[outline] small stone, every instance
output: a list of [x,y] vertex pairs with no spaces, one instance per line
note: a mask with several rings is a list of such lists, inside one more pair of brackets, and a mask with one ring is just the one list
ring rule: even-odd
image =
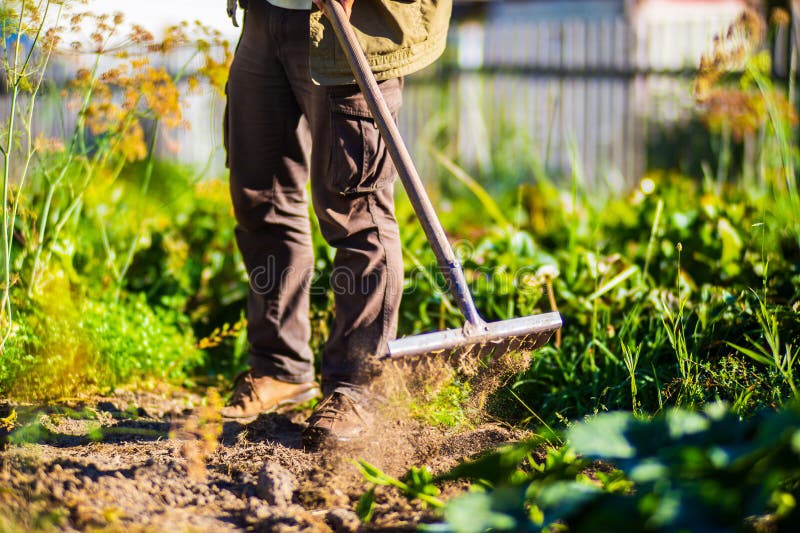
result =
[[58,500],[64,500],[65,496],[65,490],[64,485],[59,483],[55,483],[52,488],[51,493],[54,498]]
[[325,521],[335,533],[353,533],[357,532],[360,526],[360,521],[356,513],[348,509],[340,508],[329,510],[325,515]]
[[256,487],[256,491],[258,495],[272,505],[281,507],[285,507],[291,504],[294,492],[298,486],[297,480],[293,474],[283,467],[275,463],[270,462],[266,462],[259,473]]
[[109,401],[102,401],[97,403],[97,409],[102,411],[117,412],[119,411],[115,404]]
[[273,514],[272,510],[266,505],[261,505],[254,510],[254,517],[256,521],[263,521],[272,518]]

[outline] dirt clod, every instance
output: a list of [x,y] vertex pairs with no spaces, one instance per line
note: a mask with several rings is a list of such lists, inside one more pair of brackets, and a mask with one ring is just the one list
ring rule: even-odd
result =
[[294,492],[298,488],[297,480],[294,475],[285,468],[274,462],[267,461],[259,472],[256,491],[259,496],[273,506],[285,507],[291,504]]
[[325,521],[334,533],[354,533],[358,531],[361,523],[356,513],[348,509],[339,508],[329,510],[325,515]]
[[297,504],[280,508],[267,506],[262,504],[256,508],[254,514],[248,521],[251,525],[251,530],[259,532],[293,533],[310,532],[328,533],[332,530],[320,517],[316,516]]

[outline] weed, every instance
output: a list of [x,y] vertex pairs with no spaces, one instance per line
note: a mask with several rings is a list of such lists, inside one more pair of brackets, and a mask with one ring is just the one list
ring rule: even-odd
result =
[[450,427],[463,425],[469,419],[464,407],[469,398],[471,388],[468,381],[454,380],[441,388],[433,394],[425,395],[421,398],[412,402],[410,409],[411,414],[429,424]]
[[789,387],[794,398],[800,398],[794,376],[796,364],[800,355],[800,346],[795,348],[791,343],[780,344],[780,327],[777,312],[769,309],[764,301],[756,295],[758,306],[755,313],[757,321],[761,329],[761,333],[767,344],[767,348],[745,333],[745,337],[750,343],[753,348],[747,348],[727,341],[727,344],[738,351],[749,357],[756,362],[777,370],[781,377]]
[[424,505],[428,505],[434,508],[440,508],[445,505],[438,497],[440,490],[435,486],[433,477],[426,467],[417,468],[413,466],[401,480],[390,476],[375,466],[364,460],[354,463],[365,480],[374,485],[361,498],[358,504],[358,513],[362,521],[368,522],[371,518],[374,507],[374,487],[379,486],[397,487],[409,500],[419,499]]
[[[125,298],[118,302],[76,298],[65,286],[57,293],[53,285],[51,295],[59,298],[29,301],[5,351],[5,356],[0,363],[0,390],[2,394],[29,399],[60,398],[111,390],[119,384],[156,377],[171,380],[179,380],[186,376],[186,370],[199,362],[200,354],[185,328],[181,317],[162,309],[152,309],[146,302],[144,296]],[[52,316],[59,316],[59,321],[53,321]]]
[[[3,37],[0,69],[4,72],[11,105],[0,133],[0,153],[3,159],[3,197],[2,300],[0,304],[0,349],[5,353],[0,364],[0,393],[33,398],[51,397],[112,385],[146,375],[180,378],[197,362],[199,351],[186,345],[184,336],[190,324],[173,300],[147,303],[128,292],[138,253],[172,213],[151,199],[160,167],[153,155],[158,134],[183,125],[182,107],[185,96],[181,83],[196,91],[200,79],[221,89],[230,53],[220,34],[201,25],[183,23],[168,29],[161,40],[139,26],[126,26],[123,15],[99,15],[82,11],[84,3],[38,1],[5,3],[0,13]],[[59,139],[40,135],[34,122],[40,95],[54,91],[46,77],[50,62],[63,58],[67,53],[82,64],[60,95],[75,125]],[[189,51],[187,63],[171,73],[151,59],[180,47]],[[79,36],[90,33],[64,49],[64,32]],[[201,66],[190,73],[188,66],[199,59]]]

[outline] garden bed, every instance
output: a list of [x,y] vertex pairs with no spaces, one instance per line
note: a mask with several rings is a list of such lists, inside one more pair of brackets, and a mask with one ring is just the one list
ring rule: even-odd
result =
[[410,502],[391,489],[378,487],[375,494],[375,508],[371,522],[362,526],[354,511],[367,485],[352,459],[365,459],[391,475],[400,475],[412,464],[426,464],[435,472],[443,471],[476,454],[525,436],[523,432],[488,423],[461,430],[438,428],[408,419],[390,419],[360,446],[311,453],[302,447],[301,432],[309,409],[261,416],[249,424],[224,421],[221,428],[198,395],[181,390],[168,393],[119,393],[86,401],[44,406],[13,406],[18,414],[18,428],[0,457],[0,482],[4,488],[0,496],[0,529],[118,530],[297,531],[355,531],[357,527],[370,531],[416,530],[418,523],[435,520],[435,516],[418,501]]

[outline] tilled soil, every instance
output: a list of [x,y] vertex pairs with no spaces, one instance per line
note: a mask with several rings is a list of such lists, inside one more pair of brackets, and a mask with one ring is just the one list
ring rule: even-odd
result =
[[[54,530],[153,531],[414,531],[420,523],[435,521],[438,516],[418,502],[409,502],[393,488],[380,487],[375,491],[376,507],[370,523],[360,523],[354,511],[360,497],[369,487],[355,467],[354,460],[363,458],[393,476],[402,476],[410,466],[427,465],[435,474],[490,448],[522,437],[521,433],[488,423],[458,430],[430,427],[402,416],[384,416],[373,434],[357,445],[315,452],[304,450],[300,436],[309,410],[263,415],[251,423],[221,422],[199,396],[182,390],[165,393],[117,393],[111,397],[51,406],[6,405],[6,415],[12,409],[18,413],[17,429],[0,455],[0,531]],[[442,486],[444,500],[462,487]]]

